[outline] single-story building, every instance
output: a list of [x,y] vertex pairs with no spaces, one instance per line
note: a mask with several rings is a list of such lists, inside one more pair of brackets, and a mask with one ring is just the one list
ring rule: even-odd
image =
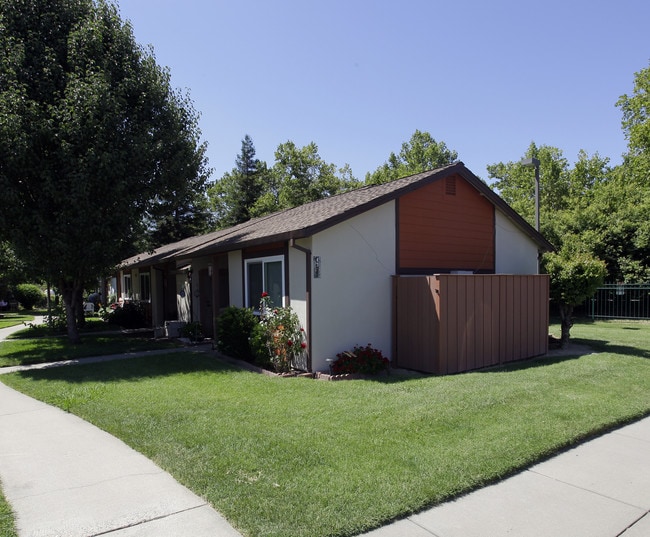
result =
[[392,277],[396,275],[465,274],[537,274],[539,256],[554,247],[461,162],[444,167],[403,178],[382,185],[365,187],[252,220],[230,228],[191,238],[124,260],[118,279],[119,296],[149,303],[153,326],[163,326],[166,321],[200,321],[207,335],[213,335],[219,311],[228,305],[257,308],[262,291],[268,292],[275,305],[290,306],[296,311],[308,336],[308,370],[327,371],[329,358],[356,345],[370,344],[390,356],[392,347],[393,317]]

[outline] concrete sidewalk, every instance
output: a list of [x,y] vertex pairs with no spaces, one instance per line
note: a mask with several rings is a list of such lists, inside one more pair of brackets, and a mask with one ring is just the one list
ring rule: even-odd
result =
[[365,534],[369,537],[596,537],[650,537],[650,416],[640,421],[594,439],[496,484]]
[[[196,537],[241,537],[230,524],[205,501],[181,485],[151,461],[114,437],[73,415],[24,395],[0,383],[0,479],[4,493],[15,513],[19,537],[87,537],[108,534],[117,537],[175,537],[189,535]],[[147,353],[128,354],[1,369],[2,374],[14,371],[133,357]],[[0,340],[26,327],[22,325],[0,329]],[[177,352],[184,349],[172,349],[168,352]]]
[[0,477],[5,495],[16,515],[18,531],[21,537],[43,537],[47,536],[84,537],[107,534],[117,537],[174,537],[188,535],[195,537],[240,536],[206,501],[182,486],[152,462],[117,439],[75,416],[21,394],[0,383]]

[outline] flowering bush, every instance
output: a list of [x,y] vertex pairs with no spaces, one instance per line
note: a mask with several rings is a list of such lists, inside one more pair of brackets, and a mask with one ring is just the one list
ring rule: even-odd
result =
[[269,296],[266,292],[262,294],[260,305],[260,323],[263,329],[263,339],[269,355],[270,360],[277,372],[288,372],[295,365],[296,359],[306,351],[305,333],[295,312],[289,307],[272,307]]
[[332,363],[331,370],[333,374],[351,374],[355,373],[368,374],[375,374],[383,370],[387,370],[389,366],[389,362],[388,358],[384,357],[381,351],[373,348],[370,343],[366,347],[359,346],[355,346],[353,350],[344,352],[337,354],[337,360]]

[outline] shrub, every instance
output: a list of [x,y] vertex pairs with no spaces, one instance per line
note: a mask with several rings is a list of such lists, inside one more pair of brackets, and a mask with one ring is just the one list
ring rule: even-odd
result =
[[256,358],[255,353],[251,345],[251,340],[255,330],[259,323],[257,318],[251,308],[239,308],[234,306],[230,306],[223,311],[218,320],[217,327],[217,339],[216,344],[219,351],[228,356],[254,363]]
[[186,338],[193,342],[203,341],[204,337],[203,329],[201,323],[197,321],[189,323],[183,325],[180,329],[180,333],[181,337]]
[[114,310],[108,315],[106,320],[111,324],[119,326],[125,329],[134,329],[146,327],[146,323],[144,311],[140,306],[130,302],[126,302],[122,307],[119,307]]
[[56,305],[58,306],[53,307],[49,313],[44,316],[44,322],[43,324],[53,331],[58,332],[65,332],[67,329],[67,320],[65,311],[61,305]]
[[367,374],[375,374],[388,369],[389,365],[389,360],[383,356],[381,351],[373,348],[369,343],[366,347],[355,346],[353,350],[344,352],[337,354],[337,359],[332,365],[332,374],[352,374],[356,373]]
[[269,370],[275,368],[271,360],[266,342],[266,333],[261,323],[257,322],[253,328],[249,340],[250,347],[254,362],[259,367]]
[[25,309],[31,310],[35,306],[39,306],[45,304],[45,295],[39,286],[32,284],[20,284],[15,287],[14,292],[15,297]]

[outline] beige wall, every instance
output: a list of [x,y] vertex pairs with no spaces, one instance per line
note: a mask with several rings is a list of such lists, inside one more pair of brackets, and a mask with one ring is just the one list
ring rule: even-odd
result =
[[496,237],[495,243],[496,255],[495,272],[498,274],[537,274],[537,261],[538,249],[537,245],[505,216],[499,210],[495,210],[495,215]]
[[232,306],[240,307],[244,307],[244,298],[242,268],[242,255],[241,250],[228,252],[229,293],[230,297],[230,302]]
[[[308,254],[291,246],[288,251],[289,294],[290,305],[300,318],[303,327],[307,326],[306,266]],[[305,239],[296,241],[297,245],[310,250],[312,243],[311,239]]]
[[335,358],[337,353],[351,349],[355,344],[364,345],[370,343],[389,357],[391,352],[392,314],[391,276],[395,271],[395,202],[390,202],[314,235],[312,239],[312,254],[321,258],[321,277],[312,280],[312,370],[328,370],[327,358]]

